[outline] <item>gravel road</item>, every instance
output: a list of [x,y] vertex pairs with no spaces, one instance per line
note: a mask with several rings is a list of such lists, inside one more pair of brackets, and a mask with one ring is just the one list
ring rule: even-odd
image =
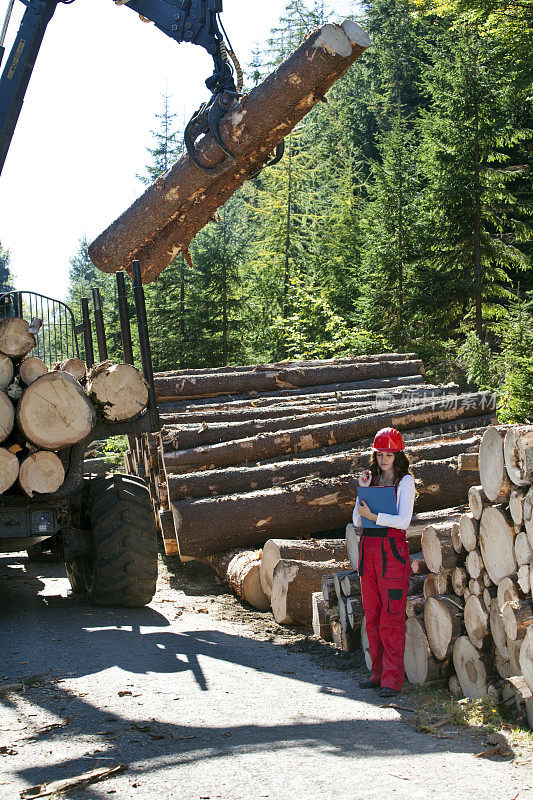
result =
[[[64,796],[84,800],[111,797],[150,800],[180,800],[277,798],[291,800],[399,798],[431,800],[533,800],[533,762],[516,753],[516,758],[477,759],[473,756],[486,748],[479,733],[443,726],[437,736],[417,731],[417,710],[422,707],[423,695],[408,693],[399,697],[395,709],[356,684],[365,671],[350,658],[296,631],[290,633],[274,624],[270,615],[251,613],[216,585],[207,569],[194,564],[172,575],[162,563],[158,595],[148,608],[137,610],[109,610],[78,604],[71,598],[61,565],[30,563],[20,555],[0,557],[0,649],[0,798],[16,798],[28,787],[81,774],[95,768],[125,764],[124,772],[91,786],[69,790]],[[25,684],[7,692],[5,684]]]

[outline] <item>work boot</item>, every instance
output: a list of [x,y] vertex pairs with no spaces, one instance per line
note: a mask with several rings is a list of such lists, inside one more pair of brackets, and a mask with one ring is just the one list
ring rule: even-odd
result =
[[380,684],[373,681],[369,678],[361,680],[358,684],[360,688],[368,689],[372,689],[376,690],[380,688]]
[[399,694],[400,693],[396,690],[390,687],[382,687],[379,693],[379,696],[383,698],[391,698]]

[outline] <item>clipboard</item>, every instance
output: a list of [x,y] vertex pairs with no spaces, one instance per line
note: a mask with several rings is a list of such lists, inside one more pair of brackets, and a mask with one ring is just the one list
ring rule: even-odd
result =
[[[378,487],[374,486],[364,487],[358,486],[358,499],[364,500],[367,504],[372,513],[385,513],[393,515],[398,515],[395,491],[393,486]],[[383,527],[377,525],[375,521],[362,517],[361,522],[362,526],[366,528],[374,528]]]

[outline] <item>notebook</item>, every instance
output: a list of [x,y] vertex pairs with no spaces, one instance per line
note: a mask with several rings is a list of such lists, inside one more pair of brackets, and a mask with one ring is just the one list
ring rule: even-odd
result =
[[[365,501],[372,512],[376,514],[380,512],[394,515],[398,514],[395,492],[394,486],[379,487],[375,486],[366,487],[358,486],[358,498]],[[366,528],[376,528],[380,527],[372,520],[362,517],[361,520],[361,525]]]

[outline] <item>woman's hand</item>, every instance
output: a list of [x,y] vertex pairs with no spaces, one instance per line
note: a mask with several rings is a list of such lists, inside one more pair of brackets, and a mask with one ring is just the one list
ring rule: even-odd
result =
[[368,519],[375,522],[377,521],[377,515],[372,512],[369,508],[367,504],[364,500],[358,500],[358,510],[361,517]]
[[371,483],[371,474],[370,470],[365,470],[358,476],[358,484],[363,487],[368,487]]

